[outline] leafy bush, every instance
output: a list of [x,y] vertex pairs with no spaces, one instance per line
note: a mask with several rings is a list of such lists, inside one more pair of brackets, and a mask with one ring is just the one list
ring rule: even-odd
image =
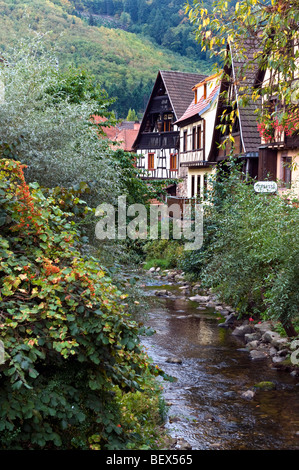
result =
[[186,274],[186,276],[190,281],[200,279],[213,253],[213,244],[218,228],[218,224],[215,218],[211,214],[211,208],[207,207],[205,211],[205,216],[203,222],[203,235],[204,233],[203,243],[201,248],[197,250],[190,250],[182,252],[181,256],[178,260],[178,267],[182,269]]
[[[80,234],[73,221],[75,212],[64,212],[60,206],[64,201],[59,193],[46,196],[37,184],[28,185],[24,179],[23,166],[17,162],[3,159],[0,168],[0,222],[1,226],[0,247],[0,277],[1,295],[0,299],[1,337],[5,350],[4,362],[0,365],[0,440],[2,449],[33,449],[70,448],[87,449],[96,444],[97,448],[126,448],[127,440],[135,438],[119,425],[122,421],[122,411],[116,395],[146,389],[149,377],[164,373],[149,363],[147,356],[140,347],[139,336],[141,330],[126,312],[125,296],[116,288],[96,259],[83,257],[81,250]],[[82,201],[73,197],[73,205],[81,205],[80,213],[89,211]]]
[[297,205],[286,199],[277,195],[259,194],[255,193],[253,186],[244,182],[242,174],[232,166],[231,174],[224,179],[217,179],[212,193],[214,205],[210,207],[206,224],[212,228],[212,234],[204,232],[205,241],[202,250],[185,255],[181,263],[188,272],[197,273],[205,286],[211,287],[220,294],[223,300],[234,307],[241,315],[251,315],[281,322],[288,336],[297,335],[292,323],[298,320],[299,293],[297,287],[298,282],[299,240],[298,228],[299,220],[299,213]]
[[[38,34],[34,39],[25,41],[16,48],[6,52],[0,67],[0,79],[5,91],[0,103],[0,130],[1,136],[0,151],[9,158],[15,158],[26,166],[26,181],[37,181],[42,185],[48,187],[62,186],[67,187],[85,182],[90,185],[89,204],[95,206],[102,200],[113,202],[120,193],[120,170],[107,143],[107,139],[99,138],[101,128],[90,119],[94,114],[109,115],[107,109],[111,102],[99,88],[94,86],[93,78],[84,72],[77,72],[71,69],[63,74],[57,65],[57,60],[53,52],[48,50],[44,38]],[[104,125],[109,124],[109,119]]]
[[147,243],[144,249],[146,254],[146,262],[145,268],[149,269],[152,266],[164,268],[174,268],[178,266],[178,261],[183,251],[183,245],[179,241],[171,239],[161,239],[159,240],[155,240]]

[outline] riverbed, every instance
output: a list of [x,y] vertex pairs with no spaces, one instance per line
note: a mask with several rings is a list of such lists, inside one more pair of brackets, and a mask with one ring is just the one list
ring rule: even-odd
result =
[[[166,428],[171,437],[185,439],[194,450],[299,450],[299,378],[273,368],[266,359],[252,360],[242,341],[231,334],[231,330],[219,327],[220,317],[216,311],[189,300],[179,287],[151,277],[147,279],[145,288],[149,305],[144,323],[156,331],[154,335],[142,338],[142,342],[153,362],[174,378],[174,382],[163,382],[164,394],[167,410]],[[275,390],[265,390],[257,391],[253,386],[262,381],[272,381],[275,385]],[[166,288],[172,290],[172,298],[155,296],[155,290]],[[246,399],[242,396],[243,392],[254,389],[256,393],[252,399]],[[179,360],[179,363],[168,363],[169,358]]]

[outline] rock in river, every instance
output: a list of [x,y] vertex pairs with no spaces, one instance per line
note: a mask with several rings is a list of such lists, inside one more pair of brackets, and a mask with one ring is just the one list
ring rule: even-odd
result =
[[180,358],[176,357],[170,357],[166,359],[167,364],[168,363],[177,364],[181,364],[182,362],[182,360]]
[[209,301],[210,297],[209,296],[205,296],[198,295],[188,298],[192,301],[200,302],[201,303],[207,303]]

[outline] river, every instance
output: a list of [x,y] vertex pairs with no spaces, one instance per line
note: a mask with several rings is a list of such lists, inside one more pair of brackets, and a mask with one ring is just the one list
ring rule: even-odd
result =
[[[164,282],[153,277],[147,279],[145,288],[149,302],[145,323],[156,331],[154,335],[142,338],[142,342],[152,360],[168,374],[175,378],[174,382],[163,382],[165,402],[169,405],[166,426],[170,436],[184,438],[196,450],[299,450],[299,403],[298,399],[299,379],[271,367],[267,359],[255,361],[251,359],[242,341],[231,334],[231,330],[219,327],[219,313],[209,308],[198,310],[199,304],[188,299],[177,286],[165,286],[174,293],[174,298],[162,298],[154,295],[154,291],[165,287]],[[257,391],[251,400],[243,398],[242,393],[252,388],[261,381],[270,381],[275,383],[277,389],[269,391]],[[176,357],[183,361],[179,364],[167,363],[168,357]]]

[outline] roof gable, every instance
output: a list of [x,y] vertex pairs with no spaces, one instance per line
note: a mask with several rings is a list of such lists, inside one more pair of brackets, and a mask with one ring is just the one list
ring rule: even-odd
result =
[[[257,120],[256,111],[262,104],[258,101],[254,101],[248,98],[246,105],[242,106],[238,103],[242,94],[241,90],[244,86],[247,90],[244,92],[248,95],[248,89],[253,88],[256,84],[258,69],[254,61],[254,56],[258,51],[255,40],[253,39],[243,45],[247,47],[248,55],[248,61],[252,64],[244,70],[244,61],[239,60],[236,53],[231,46],[227,46],[227,51],[231,58],[231,65],[230,69],[224,71],[223,76],[229,75],[234,86],[238,108],[240,129],[240,133],[244,154],[257,153],[260,145],[260,136],[257,125]],[[213,155],[215,151],[215,146],[221,136],[221,131],[215,129],[220,122],[220,118],[222,111],[223,100],[220,98],[218,102],[218,106],[216,114],[216,120],[213,139],[214,143],[210,151],[209,159],[213,159]],[[220,97],[225,90],[227,90],[228,83],[226,79],[221,80]]]
[[232,60],[232,75],[235,85],[237,97],[239,116],[241,136],[245,153],[257,152],[260,144],[260,135],[258,131],[256,110],[262,105],[259,100],[254,102],[253,100],[249,98],[245,106],[239,106],[239,98],[243,95],[239,87],[245,87],[247,96],[250,94],[250,89],[253,88],[256,83],[258,68],[254,60],[254,55],[259,52],[254,38],[244,41],[244,47],[246,47],[248,60],[244,69],[244,61],[239,60],[235,52],[231,46],[229,50]]
[[217,98],[219,94],[220,87],[217,83],[209,94],[207,98],[201,97],[199,101],[195,104],[195,97],[192,101],[185,112],[179,120],[174,124],[182,125],[186,121],[194,117],[199,117],[209,109],[210,109],[211,105]]
[[141,123],[139,132],[133,145],[135,148],[138,144],[139,136],[144,130],[146,123],[147,115],[154,99],[158,94],[162,84],[165,88],[166,94],[169,100],[176,120],[180,118],[192,100],[193,94],[192,89],[196,83],[206,78],[206,75],[201,74],[171,71],[159,71],[154,85],[145,111]]
[[163,81],[173,108],[174,113],[177,120],[181,118],[184,113],[189,105],[193,97],[193,88],[195,84],[205,79],[207,75],[199,74],[189,73],[169,71],[160,71],[161,76]]

